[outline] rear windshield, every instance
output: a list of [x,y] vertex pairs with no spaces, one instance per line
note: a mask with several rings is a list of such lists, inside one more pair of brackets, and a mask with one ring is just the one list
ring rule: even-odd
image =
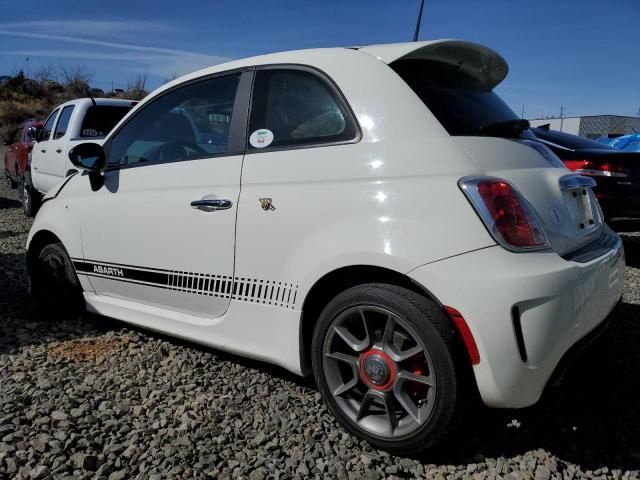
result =
[[391,66],[420,98],[448,132],[452,135],[479,135],[483,127],[504,122],[517,121],[519,118],[507,104],[501,100],[499,96],[491,90],[485,90],[476,79],[460,72],[457,66],[429,60],[402,60],[394,62]]
[[557,131],[538,128],[532,128],[533,133],[539,138],[573,150],[590,149],[597,149],[618,151],[618,149],[598,142],[567,133]]
[[120,106],[98,105],[89,107],[84,118],[80,134],[81,137],[105,137],[133,106]]

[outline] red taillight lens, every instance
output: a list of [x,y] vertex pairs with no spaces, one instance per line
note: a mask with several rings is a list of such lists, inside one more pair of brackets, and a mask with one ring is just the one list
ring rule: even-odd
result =
[[564,162],[566,167],[571,170],[584,175],[594,176],[626,178],[629,175],[630,171],[622,166],[611,161],[583,160],[568,160]]
[[468,179],[461,181],[461,186],[476,209],[487,227],[497,241],[512,250],[525,250],[546,248],[548,244],[546,236],[538,221],[534,212],[524,199],[510,183],[500,178],[482,178]]
[[585,168],[589,163],[588,161],[584,160],[568,160],[564,161],[565,166],[570,170],[573,171],[579,170]]

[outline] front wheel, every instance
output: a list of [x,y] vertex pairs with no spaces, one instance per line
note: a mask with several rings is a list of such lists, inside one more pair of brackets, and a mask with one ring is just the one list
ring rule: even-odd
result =
[[76,317],[84,311],[85,306],[81,287],[70,258],[61,243],[51,243],[42,248],[30,266],[29,272],[30,292],[37,306],[42,313],[57,318],[71,318]]
[[5,179],[7,187],[11,189],[15,189],[17,186],[16,182],[12,179],[8,170],[6,168],[5,170]]
[[30,171],[26,171],[20,180],[20,196],[23,207],[24,214],[28,217],[34,217],[39,209],[41,197],[39,193],[34,188],[31,183]]
[[385,284],[368,284],[351,288],[337,295],[321,313],[313,337],[312,353],[314,376],[323,397],[332,413],[346,429],[377,447],[399,454],[410,454],[429,448],[440,442],[451,429],[459,408],[460,377],[457,366],[454,330],[440,307],[434,302],[410,290]]

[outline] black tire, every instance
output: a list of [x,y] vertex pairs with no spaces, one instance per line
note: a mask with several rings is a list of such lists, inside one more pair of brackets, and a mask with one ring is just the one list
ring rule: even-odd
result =
[[56,319],[71,318],[77,318],[85,309],[85,304],[80,284],[69,256],[61,243],[52,243],[44,246],[30,264],[29,273],[30,291],[38,309],[42,314]]
[[30,217],[35,217],[40,206],[41,200],[41,195],[33,187],[31,183],[31,176],[29,171],[25,171],[25,175],[21,177],[20,188],[20,198],[25,216]]
[[11,189],[15,189],[17,187],[17,183],[11,178],[9,171],[5,169],[5,178],[7,186]]
[[[462,356],[453,326],[440,307],[433,301],[411,290],[386,284],[365,284],[348,289],[332,299],[321,313],[315,328],[312,347],[312,361],[315,380],[329,409],[344,428],[356,436],[364,439],[376,447],[398,454],[407,455],[422,451],[444,441],[454,429],[460,419],[463,377]],[[409,434],[396,436],[392,426],[390,435],[375,435],[357,423],[367,419],[357,420],[340,406],[327,384],[323,356],[327,352],[325,340],[332,329],[333,322],[346,312],[358,306],[369,306],[391,312],[401,318],[419,338],[428,352],[435,376],[433,405],[426,421]],[[370,389],[361,379],[364,366],[360,362],[359,381],[364,391]],[[392,393],[388,392],[389,396],[394,400]],[[364,358],[360,353],[359,362]]]

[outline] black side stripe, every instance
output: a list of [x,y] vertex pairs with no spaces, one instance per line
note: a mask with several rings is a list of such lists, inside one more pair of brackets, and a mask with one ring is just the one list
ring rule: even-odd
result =
[[286,282],[240,277],[234,278],[227,276],[202,273],[161,269],[73,258],[73,265],[78,273],[92,277],[194,294],[224,298],[231,298],[238,301],[266,304],[291,309],[295,308],[295,303],[297,296],[298,285]]

